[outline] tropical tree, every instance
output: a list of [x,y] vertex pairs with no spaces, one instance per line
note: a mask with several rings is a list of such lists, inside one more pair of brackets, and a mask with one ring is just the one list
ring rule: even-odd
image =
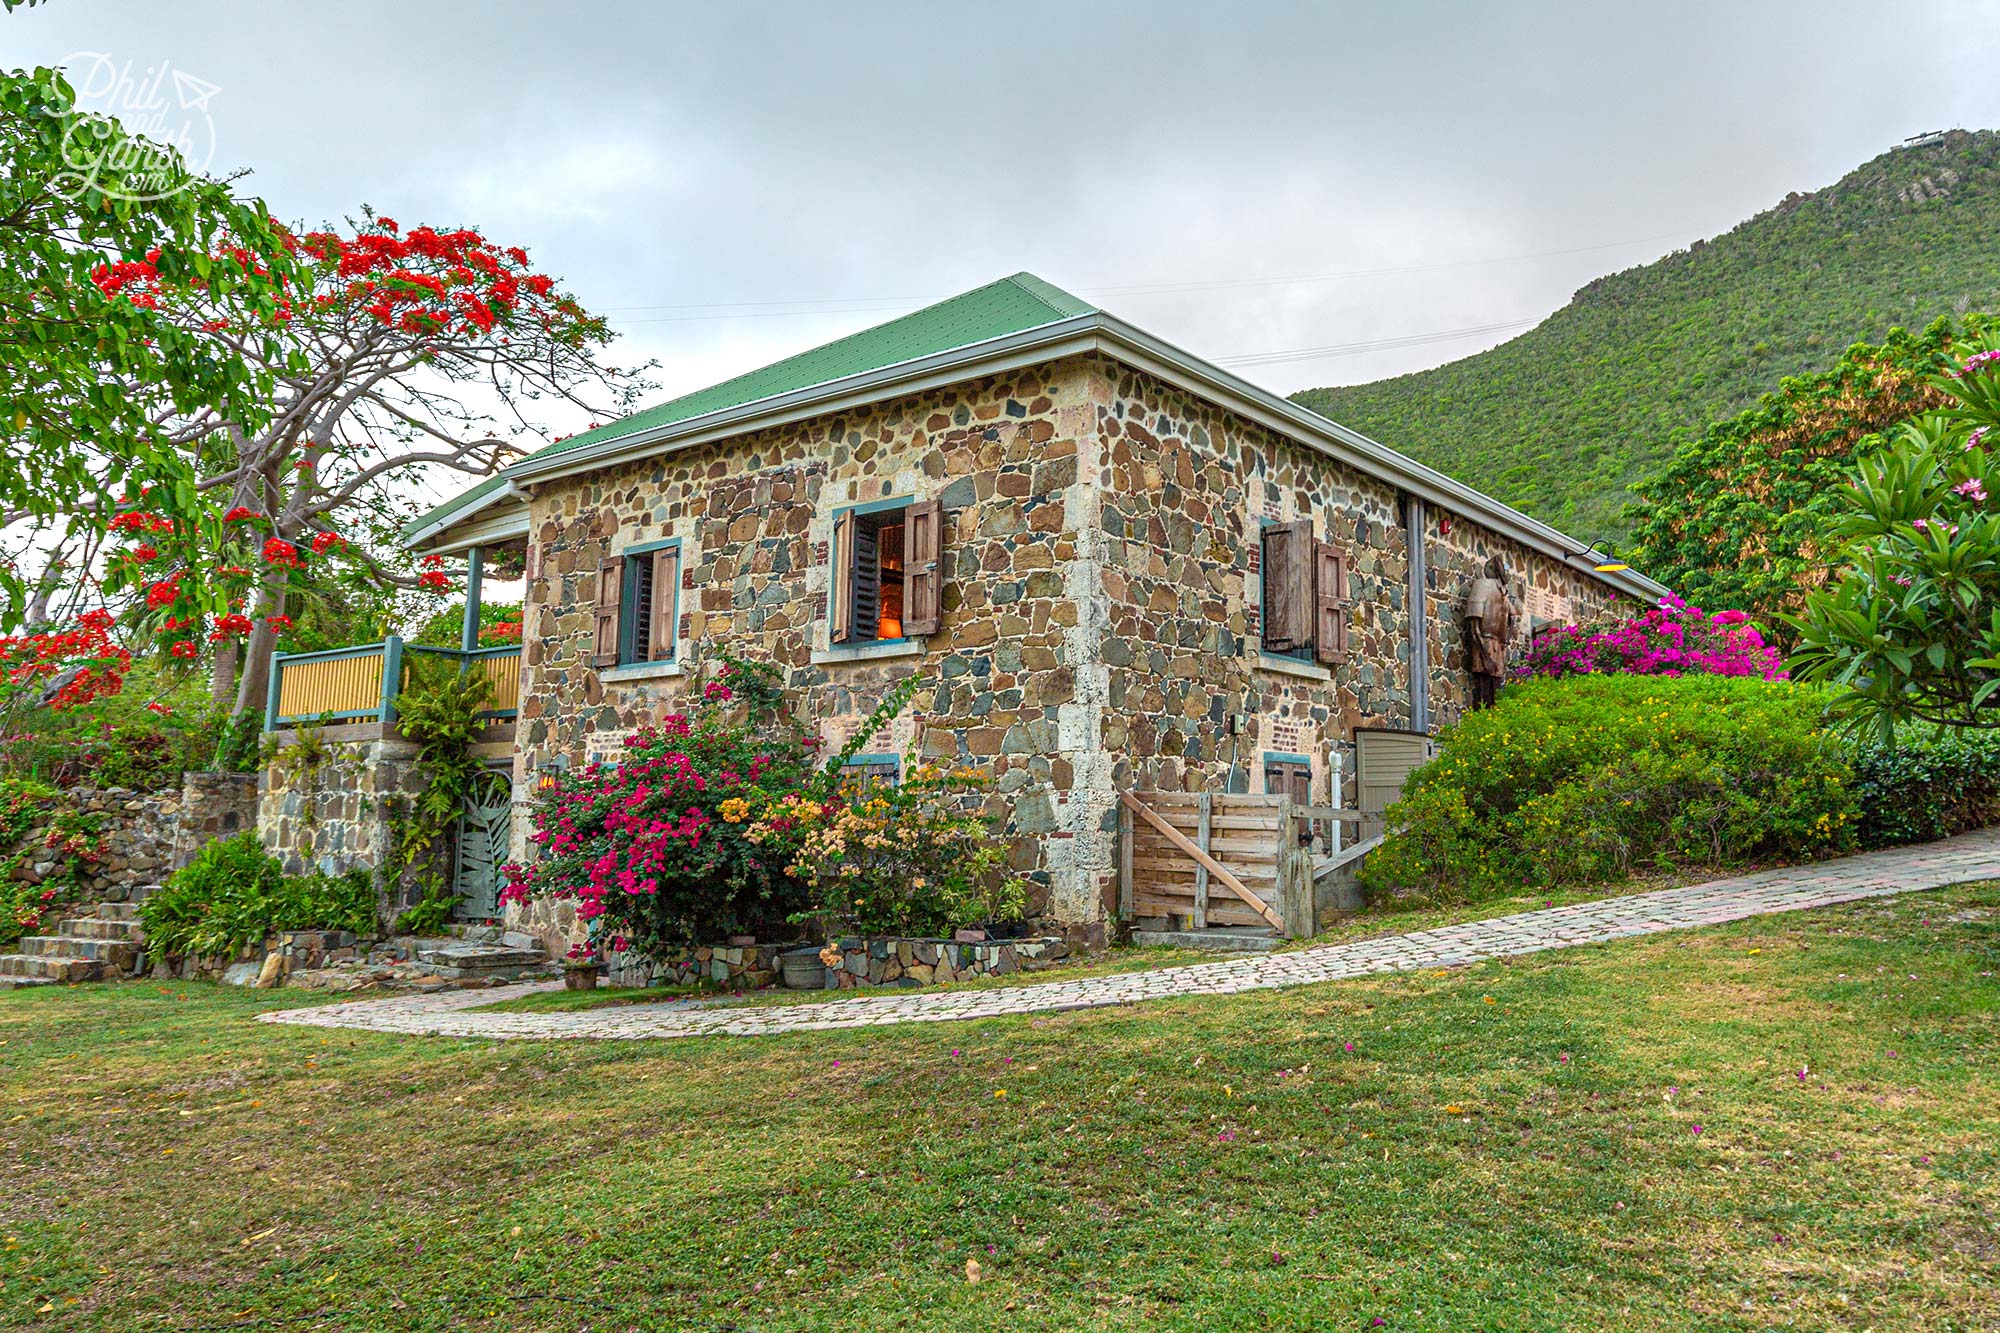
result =
[[1841,512],[1832,534],[1846,545],[1846,562],[1827,586],[1810,595],[1794,623],[1800,640],[1790,659],[1795,676],[1838,683],[1834,712],[1851,727],[1875,729],[1890,739],[1898,722],[1919,721],[1957,728],[2000,728],[2000,532],[2000,339],[1975,344],[1960,364],[1933,381],[1949,405],[1900,427],[1884,450],[1863,460],[1838,494]]
[[260,323],[275,313],[289,260],[262,204],[233,197],[227,184],[194,174],[173,150],[125,133],[115,120],[80,113],[70,86],[58,71],[41,68],[0,73],[0,441],[0,510],[15,556],[36,552],[44,577],[24,576],[15,559],[0,559],[0,630],[31,620],[75,618],[79,606],[51,607],[60,587],[84,588],[72,575],[91,566],[102,523],[71,531],[67,519],[80,501],[146,478],[160,488],[155,507],[175,511],[195,501],[186,450],[225,420],[263,429],[270,386],[266,368],[284,354],[275,340],[262,340],[255,359],[246,359],[148,301],[130,299],[92,279],[98,270],[130,260],[148,263],[164,284],[194,289]]
[[1954,345],[1977,336],[1991,321],[1975,313],[1955,324],[1940,318],[1918,335],[1897,327],[1878,345],[1855,343],[1830,369],[1783,379],[1758,405],[1710,426],[1700,436],[1681,445],[1658,475],[1632,488],[1639,500],[1624,510],[1633,535],[1627,560],[1700,603],[1743,610],[1768,623],[1780,613],[1795,613],[1841,563],[1842,549],[1833,529],[1843,503],[1838,493],[1860,457],[1880,447],[1882,435],[1915,416],[1945,407],[1953,400],[1937,381],[1955,363]]
[[270,384],[269,410],[250,424],[226,420],[186,445],[194,513],[176,515],[153,508],[158,488],[131,493],[110,523],[125,525],[129,546],[106,570],[107,591],[144,597],[140,614],[173,652],[193,656],[190,646],[213,642],[212,677],[215,700],[240,718],[262,707],[272,650],[307,590],[343,573],[393,587],[440,590],[449,582],[438,559],[413,566],[396,551],[397,529],[418,511],[413,484],[432,472],[489,475],[522,451],[516,439],[548,434],[529,414],[555,402],[583,413],[626,407],[646,382],[599,361],[608,330],[532,267],[524,249],[494,245],[473,229],[402,228],[392,219],[369,214],[355,228],[284,234],[295,275],[268,314],[218,300],[202,285],[173,281],[152,257],[101,267],[92,279],[106,294],[147,308],[228,350]]

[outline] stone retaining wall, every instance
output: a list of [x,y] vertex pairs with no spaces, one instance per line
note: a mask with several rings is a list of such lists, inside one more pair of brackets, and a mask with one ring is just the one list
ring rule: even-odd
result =
[[605,974],[606,984],[619,987],[683,986],[705,981],[719,985],[733,985],[748,989],[770,986],[777,981],[779,968],[778,956],[786,946],[768,945],[699,947],[675,950],[660,958],[647,958],[632,952],[610,954]]
[[[160,883],[174,870],[184,866],[206,842],[242,831],[254,824],[256,779],[253,774],[189,773],[180,790],[144,792],[126,788],[75,786],[61,792],[65,807],[98,818],[102,848],[97,860],[81,865],[77,879],[77,904],[130,900],[135,888]],[[60,869],[56,855],[44,846],[51,824],[43,823],[27,832],[20,845],[26,852],[14,871],[15,879],[37,884]],[[50,809],[51,822],[62,809]]]
[[881,986],[906,987],[948,983],[992,975],[1006,975],[1020,970],[1025,962],[1051,962],[1069,955],[1070,947],[1063,937],[1051,935],[1014,940],[971,942],[930,939],[845,937],[832,942],[820,954],[827,967],[829,989]]

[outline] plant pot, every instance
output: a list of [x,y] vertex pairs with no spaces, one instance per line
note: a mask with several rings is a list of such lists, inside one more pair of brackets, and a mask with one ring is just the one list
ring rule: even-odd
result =
[[586,967],[567,967],[564,971],[564,985],[567,990],[590,990],[598,987],[602,971],[601,965]]
[[780,954],[781,981],[789,989],[825,989],[827,985],[827,968],[820,958],[820,950],[816,945]]

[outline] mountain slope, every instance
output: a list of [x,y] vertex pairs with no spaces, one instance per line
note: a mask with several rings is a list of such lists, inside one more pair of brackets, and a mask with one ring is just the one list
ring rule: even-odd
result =
[[1362,385],[1302,391],[1293,398],[1585,539],[1618,538],[1629,484],[1653,474],[1680,441],[1757,400],[1784,376],[1823,366],[1849,344],[1893,326],[1920,327],[1939,315],[1995,307],[2000,288],[2000,133],[1953,131],[1931,146],[1892,150],[1821,191],[1790,197],[1718,238],[1591,283],[1536,328],[1496,348],[1431,370]]

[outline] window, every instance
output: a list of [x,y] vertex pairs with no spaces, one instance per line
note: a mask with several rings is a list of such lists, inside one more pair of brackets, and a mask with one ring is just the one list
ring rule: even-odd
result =
[[843,510],[836,515],[832,548],[833,579],[830,601],[830,641],[837,644],[897,640],[920,637],[938,631],[941,612],[941,581],[942,509],[937,501],[895,500]]
[[600,563],[592,664],[601,667],[674,660],[678,639],[678,604],[681,581],[680,542],[674,541],[637,546]]
[[1309,759],[1303,755],[1268,753],[1264,756],[1265,792],[1270,795],[1284,795],[1297,805],[1310,806],[1311,770]]
[[1267,653],[1327,664],[1343,663],[1347,658],[1349,613],[1346,558],[1333,544],[1315,540],[1310,519],[1286,523],[1265,523],[1261,539],[1261,647]]
[[892,753],[860,753],[849,758],[842,767],[842,783],[862,787],[876,784],[897,786],[900,779],[900,757]]

